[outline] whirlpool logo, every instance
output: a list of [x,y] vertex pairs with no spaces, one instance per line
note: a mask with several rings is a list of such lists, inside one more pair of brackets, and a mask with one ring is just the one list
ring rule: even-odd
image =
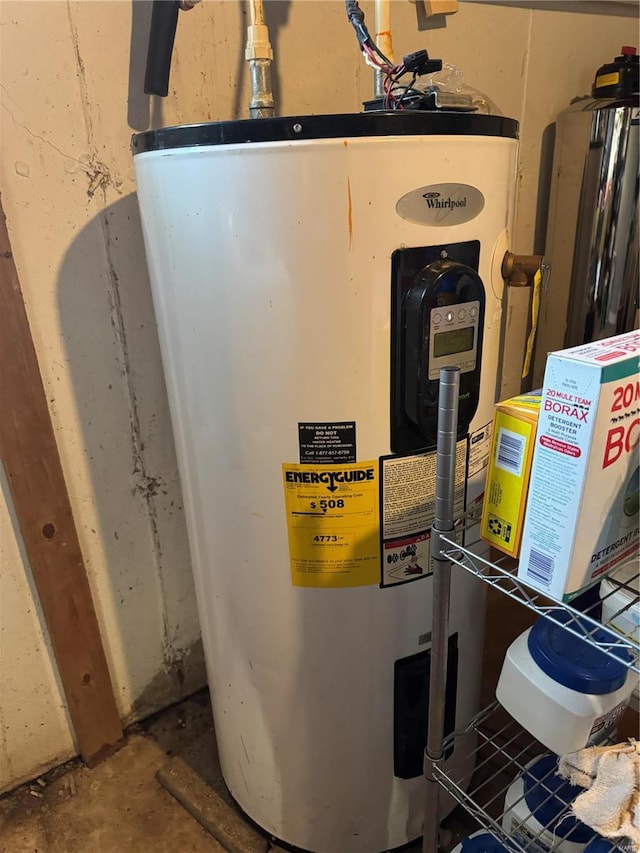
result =
[[484,197],[480,190],[470,185],[454,183],[447,183],[422,187],[411,191],[400,198],[396,205],[396,211],[403,219],[419,224],[445,226],[460,224],[474,219],[484,208]]
[[432,209],[451,209],[463,207],[463,208],[467,208],[467,196],[460,198],[453,198],[450,196],[443,199],[439,193],[430,192],[423,194],[423,197],[426,201],[429,208]]

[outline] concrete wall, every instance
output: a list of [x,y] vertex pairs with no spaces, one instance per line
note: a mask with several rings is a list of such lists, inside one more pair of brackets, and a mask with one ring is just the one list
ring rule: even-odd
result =
[[[247,81],[240,46],[246,13],[239,2],[208,2],[181,17],[169,99],[152,102],[141,93],[149,15],[147,2],[87,2],[4,2],[0,3],[2,195],[14,250],[122,717],[125,722],[146,715],[204,684],[205,678],[179,486],[135,197],[134,178],[128,144],[131,133],[150,126],[244,116]],[[399,0],[392,5],[397,53],[427,46],[431,53],[463,68],[468,82],[491,96],[502,110],[523,122],[515,250],[528,251],[533,247],[540,152],[545,129],[573,96],[588,91],[594,69],[633,37],[635,23],[628,17],[464,3],[457,14],[417,33],[415,5]],[[49,643],[5,483],[0,483],[0,791],[75,753],[74,740]],[[267,13],[278,62],[275,85],[280,113],[352,111],[371,93],[371,76],[360,60],[340,1],[270,0]]]

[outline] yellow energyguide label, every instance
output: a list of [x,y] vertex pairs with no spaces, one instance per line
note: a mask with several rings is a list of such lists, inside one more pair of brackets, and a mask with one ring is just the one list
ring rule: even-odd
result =
[[602,75],[596,77],[595,86],[596,89],[610,86],[615,85],[619,82],[620,78],[619,72],[614,72]]
[[297,586],[324,588],[339,588],[378,584],[380,571],[379,511],[379,481],[378,460],[357,463],[318,465],[284,463],[282,467],[289,547],[292,585]]

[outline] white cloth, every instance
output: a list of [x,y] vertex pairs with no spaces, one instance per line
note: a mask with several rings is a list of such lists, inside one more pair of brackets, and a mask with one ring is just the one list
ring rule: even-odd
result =
[[572,809],[577,818],[606,838],[629,838],[636,851],[640,851],[640,744],[632,741],[626,744],[619,744],[607,747],[589,747],[561,757],[558,764],[558,773],[572,784],[587,789],[575,798]]

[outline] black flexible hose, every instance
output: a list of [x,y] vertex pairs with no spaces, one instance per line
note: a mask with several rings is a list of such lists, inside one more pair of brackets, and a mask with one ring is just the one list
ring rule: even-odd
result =
[[175,37],[179,10],[179,0],[153,0],[144,86],[144,93],[166,97],[168,93],[171,60]]
[[370,35],[364,21],[364,14],[358,4],[358,0],[345,0],[346,12],[349,21],[354,28],[357,36],[358,42],[361,46],[370,41]]
[[390,61],[380,50],[371,36],[365,23],[365,17],[359,5],[358,0],[345,0],[346,13],[349,21],[355,30],[358,42],[361,49],[366,45],[377,54],[380,59],[388,65],[393,65]]

